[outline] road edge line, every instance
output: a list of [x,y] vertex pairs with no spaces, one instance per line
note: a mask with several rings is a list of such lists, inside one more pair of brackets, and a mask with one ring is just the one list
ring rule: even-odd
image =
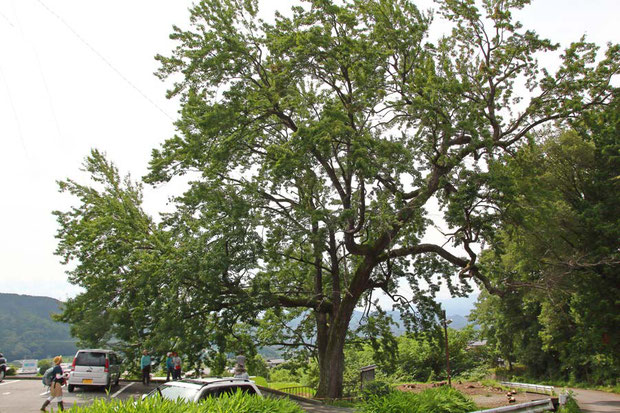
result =
[[125,390],[136,383],[137,382],[132,382],[128,384],[120,389],[111,396],[111,398],[115,398]]

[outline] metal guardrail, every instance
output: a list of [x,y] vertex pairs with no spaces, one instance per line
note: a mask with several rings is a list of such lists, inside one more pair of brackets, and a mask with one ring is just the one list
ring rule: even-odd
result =
[[551,399],[545,399],[514,405],[501,407],[492,409],[476,411],[471,413],[501,413],[505,412],[526,413],[544,412],[549,411],[554,411],[554,407]]
[[530,392],[537,393],[547,394],[552,395],[554,392],[554,386],[548,386],[532,384],[523,383],[505,382],[500,382],[502,385],[510,387],[524,389]]

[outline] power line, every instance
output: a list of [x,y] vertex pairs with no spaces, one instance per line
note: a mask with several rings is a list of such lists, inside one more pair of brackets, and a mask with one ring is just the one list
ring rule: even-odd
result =
[[30,45],[36,60],[38,69],[42,79],[45,90],[47,96],[52,116],[53,117],[59,141],[61,145],[64,145],[63,135],[62,135],[59,122],[57,117],[55,108],[53,102],[48,84],[36,49],[34,45],[24,34],[17,10],[13,2],[12,1],[13,12],[16,20],[19,33],[23,40]]
[[175,120],[159,106],[136,86],[126,77],[113,65],[100,53],[92,46],[74,29],[59,15],[52,10],[44,3],[40,0],[37,0],[37,2],[60,21],[64,25],[85,45],[94,53],[105,63],[119,76],[136,91],[144,98],[149,102],[170,120],[174,121]]
[[27,149],[22,131],[21,124],[15,107],[10,89],[8,84],[7,79],[0,65],[0,76],[3,80],[9,101],[16,123],[18,133],[21,143],[23,149],[27,158],[29,158],[29,154]]

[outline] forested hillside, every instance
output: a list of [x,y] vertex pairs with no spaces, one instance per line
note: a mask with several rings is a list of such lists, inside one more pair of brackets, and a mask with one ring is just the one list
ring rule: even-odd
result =
[[0,293],[0,351],[10,360],[29,358],[44,358],[62,354],[71,354],[76,351],[75,340],[71,338],[68,325],[51,320],[50,314],[60,312],[60,306],[61,302],[52,298]]

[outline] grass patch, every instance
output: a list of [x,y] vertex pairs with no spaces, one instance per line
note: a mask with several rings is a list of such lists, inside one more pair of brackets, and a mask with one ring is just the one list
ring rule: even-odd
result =
[[253,377],[249,378],[256,383],[255,384],[259,386],[268,387],[268,383],[266,379],[264,377],[258,376]]
[[358,412],[363,413],[466,413],[477,409],[476,405],[467,397],[453,388],[444,387],[425,390],[419,394],[394,391],[384,396],[374,396],[363,402],[358,408]]

